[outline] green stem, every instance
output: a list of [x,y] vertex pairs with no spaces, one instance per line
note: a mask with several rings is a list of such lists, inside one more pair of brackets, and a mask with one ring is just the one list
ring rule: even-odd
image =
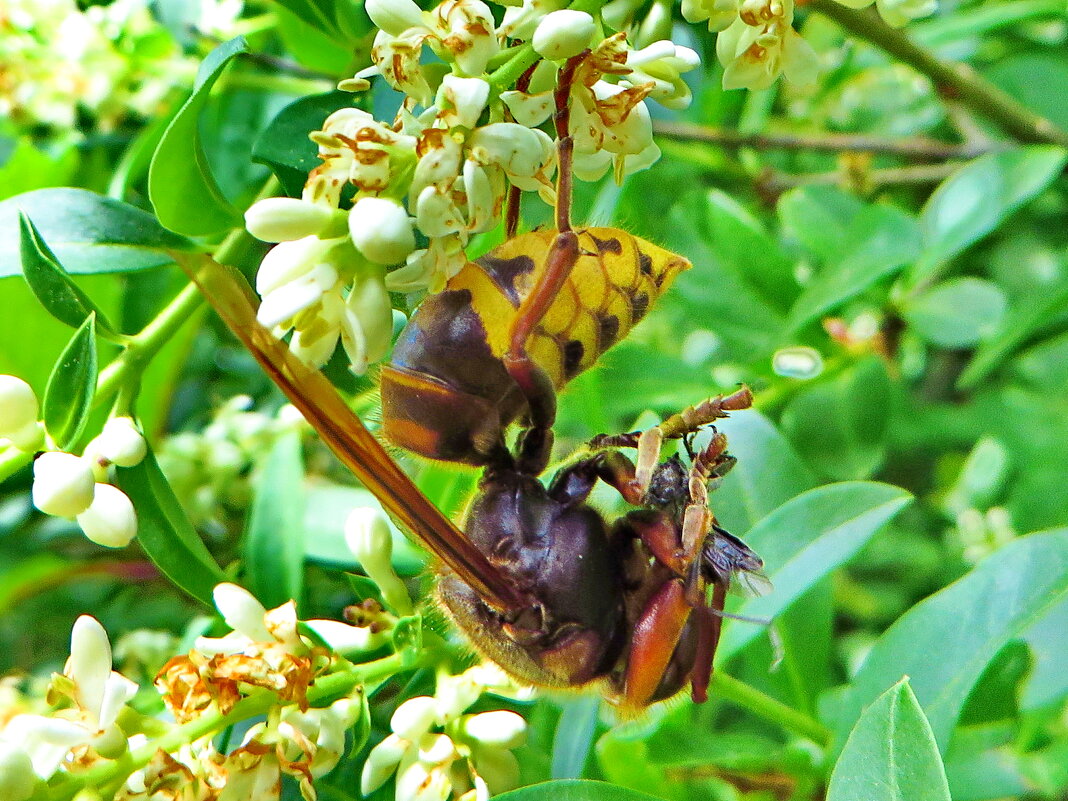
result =
[[713,677],[712,685],[717,696],[744,708],[756,715],[777,724],[783,728],[805,737],[823,747],[829,747],[833,733],[817,720],[738,680],[717,671]]
[[[65,801],[74,797],[83,788],[104,786],[125,778],[135,771],[146,766],[159,749],[172,754],[182,746],[218,732],[243,721],[266,714],[270,709],[295,705],[296,701],[283,701],[276,694],[263,690],[242,699],[227,713],[209,712],[185,724],[179,725],[116,761],[104,763],[79,774],[62,777],[50,794],[52,801]],[[356,687],[384,679],[406,669],[405,653],[396,653],[381,659],[318,678],[307,694],[308,705],[313,708],[352,692]]]
[[1068,148],[1068,133],[1046,118],[1031,111],[1010,95],[985,80],[970,65],[942,61],[897,30],[891,27],[872,9],[857,10],[848,8],[832,0],[811,0],[810,6],[836,22],[849,32],[872,43],[931,79],[940,92],[959,101],[996,124],[1021,142],[1053,144]]

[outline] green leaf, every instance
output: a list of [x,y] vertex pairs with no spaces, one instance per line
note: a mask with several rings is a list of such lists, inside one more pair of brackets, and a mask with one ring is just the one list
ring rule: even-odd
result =
[[302,98],[287,106],[278,113],[254,143],[252,151],[253,160],[269,167],[281,181],[287,194],[294,197],[299,196],[309,172],[321,163],[317,156],[318,148],[307,136],[312,130],[320,130],[326,117],[339,109],[352,106],[353,97],[351,93],[335,91]]
[[868,478],[883,462],[890,410],[891,386],[885,363],[879,358],[869,357],[831,380],[817,383],[796,395],[784,410],[781,421],[782,430],[790,439],[799,454],[823,475],[834,480]]
[[149,214],[126,203],[82,189],[64,187],[41,189],[12,197],[0,202],[0,278],[21,274],[19,224],[20,212],[30,218],[58,261],[72,274],[109,273],[138,271],[174,263],[167,251],[189,251],[195,247],[189,240],[166,230]]
[[557,723],[553,738],[551,772],[553,779],[576,779],[582,777],[591,751],[598,724],[602,698],[596,694],[586,694],[560,698],[561,713]]
[[43,152],[34,146],[29,138],[20,137],[6,161],[0,169],[0,199],[42,188],[60,186],[67,183],[72,177],[78,165],[79,155],[77,147],[72,144],[67,145],[56,155]]
[[940,283],[911,300],[903,310],[903,315],[915,333],[930,343],[947,348],[966,348],[988,338],[999,329],[1006,311],[1007,301],[1004,293],[994,282],[972,277],[960,277]]
[[[890,485],[868,482],[848,482],[817,487],[791,499],[759,522],[746,534],[745,541],[765,560],[765,572],[774,584],[774,590],[768,595],[747,600],[736,610],[747,616],[774,618],[823,578],[850,559],[884,525],[911,501],[911,495],[904,490]],[[763,634],[762,629],[754,625],[735,622],[725,627],[717,652],[717,660],[725,661]]]
[[1061,173],[1068,158],[1068,154],[1063,149],[1051,146],[1031,146],[1013,151],[985,155],[974,160],[956,172],[939,186],[926,203],[920,217],[924,238],[923,254],[910,274],[913,281],[930,280],[946,262],[993,231],[1011,214],[1043,190]]
[[126,493],[133,502],[138,516],[138,541],[148,557],[171,582],[194,598],[213,608],[212,592],[215,585],[229,580],[216,563],[190,522],[151,451],[139,465],[129,468],[117,468],[115,484]]
[[[788,501],[755,525],[745,536],[745,542],[764,559],[765,571],[775,588],[769,595],[744,601],[737,612],[757,617],[774,617],[840,565],[844,564],[913,498],[905,489],[872,482],[846,482],[811,489]],[[763,633],[757,626],[736,623],[725,627],[716,657],[720,660],[729,659]]]
[[[1011,95],[1024,105],[1062,128],[1068,127],[1068,61],[1062,48],[1025,49],[996,62],[988,69],[984,70],[984,77]],[[1051,3],[1044,2],[1047,12],[1064,20],[1065,7],[1057,0]],[[1020,2],[1001,9],[1006,14],[1019,7],[1029,6],[1028,2]],[[1056,11],[1050,10],[1050,5],[1059,7]]]
[[789,191],[781,197],[776,207],[785,232],[794,237],[823,262],[832,263],[839,262],[848,251],[845,246],[850,228],[865,206],[856,196],[833,187],[823,186],[804,186]]
[[907,681],[903,680],[891,687],[866,708],[853,728],[832,772],[827,794],[827,801],[949,801],[950,796],[942,761],[929,724]]
[[657,801],[657,797],[603,782],[584,780],[560,780],[533,785],[495,796],[496,801]]
[[759,520],[796,495],[814,486],[816,482],[811,470],[798,456],[788,441],[765,416],[755,409],[731,413],[730,418],[717,423],[717,428],[728,437],[729,451],[739,459],[713,496],[713,504],[718,519],[725,528],[736,533],[746,532]]
[[878,639],[852,683],[844,700],[838,731],[842,737],[860,710],[904,675],[909,676],[913,688],[927,716],[939,746],[944,749],[971,690],[987,666],[1009,641],[1013,640],[1068,595],[1068,528],[1019,537],[987,558],[965,576],[912,608]]
[[304,534],[302,527],[304,512],[304,467],[300,434],[293,431],[280,435],[268,453],[253,483],[253,495],[243,546],[243,553],[248,588],[266,608],[273,608],[293,599],[301,609],[304,569]]
[[44,425],[48,434],[60,450],[68,450],[76,443],[84,428],[90,414],[95,394],[98,371],[95,335],[95,316],[91,313],[80,326],[59,358],[49,378],[42,405]]
[[791,330],[795,330],[820,317],[863,292],[880,281],[896,273],[920,256],[920,232],[915,220],[909,215],[894,207],[883,205],[871,205],[862,209],[845,232],[840,259],[827,262],[795,302],[790,312],[788,323]]
[[31,290],[47,311],[60,321],[74,328],[79,328],[90,314],[95,314],[101,333],[107,336],[113,336],[113,332],[100,311],[88,296],[75,284],[51,251],[29,218],[20,214],[20,246],[23,274]]
[[250,49],[242,36],[215,47],[200,66],[192,95],[171,122],[157,147],[150,166],[148,186],[149,196],[159,221],[170,230],[190,236],[210,235],[241,224],[241,215],[224,196],[209,168],[199,132],[199,117],[213,86],[230,60]]

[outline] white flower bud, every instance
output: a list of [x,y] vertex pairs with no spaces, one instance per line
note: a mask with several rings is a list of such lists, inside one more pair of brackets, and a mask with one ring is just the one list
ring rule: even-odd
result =
[[30,757],[24,752],[11,744],[0,743],[0,797],[9,801],[27,801],[32,795],[37,779]]
[[388,638],[387,632],[374,632],[370,626],[352,626],[339,621],[322,619],[312,619],[305,621],[306,625],[314,631],[335,650],[343,654],[348,654],[373,650],[383,644]]
[[93,500],[95,488],[95,482],[90,464],[79,457],[64,452],[47,452],[38,457],[34,463],[34,479],[31,492],[34,505],[43,512],[56,516],[72,518],[88,509]]
[[70,654],[63,672],[72,680],[76,688],[76,701],[95,721],[100,719],[101,708],[108,680],[112,670],[112,653],[109,638],[101,623],[90,615],[81,615],[72,627],[70,645]]
[[458,126],[474,129],[488,101],[490,90],[489,82],[479,78],[464,78],[448,73],[443,79],[438,95],[438,107],[451,107],[451,112],[446,112],[446,119],[450,126]]
[[23,380],[11,375],[0,375],[0,437],[11,439],[17,446],[16,435],[23,434],[28,427],[36,423],[39,408],[37,399],[31,387]]
[[486,746],[509,749],[517,747],[525,741],[527,722],[518,714],[509,710],[497,710],[468,716],[463,719],[461,729],[464,735]]
[[365,0],[365,10],[376,26],[392,36],[399,36],[407,30],[414,27],[425,27],[423,12],[413,0]]
[[428,732],[437,719],[437,706],[434,698],[427,696],[418,696],[409,699],[402,703],[396,710],[390,720],[390,728],[399,737],[406,740],[413,741],[418,739]]
[[562,61],[578,54],[588,47],[597,27],[591,15],[585,12],[568,9],[550,12],[540,21],[532,39],[532,44],[535,51],[547,59],[554,61]]
[[119,489],[109,484],[97,483],[93,500],[88,509],[77,515],[76,519],[88,539],[102,546],[116,548],[125,547],[137,534],[137,519],[134,507],[128,496]]
[[406,801],[445,801],[451,793],[452,785],[447,771],[437,767],[429,767],[416,758],[410,761],[406,758],[398,770],[396,781],[396,798]]
[[216,606],[226,623],[235,631],[244,635],[254,642],[272,642],[274,638],[265,623],[266,610],[254,596],[242,587],[231,583],[221,583],[213,589],[213,598]]
[[360,252],[370,260],[377,263],[387,265],[403,262],[415,248],[414,231],[408,213],[401,204],[389,199],[373,197],[364,197],[357,200],[349,214],[349,228],[352,241]]
[[317,234],[325,228],[334,213],[330,207],[294,198],[282,197],[274,197],[257,201],[245,213],[245,225],[249,233],[258,239],[268,242],[279,242],[297,240],[304,237]]
[[389,735],[370,751],[362,769],[360,789],[362,795],[366,796],[383,785],[396,768],[400,760],[410,744],[394,733]]
[[372,507],[358,507],[349,514],[344,529],[346,542],[366,573],[379,587],[387,604],[401,615],[411,614],[412,609],[411,600],[404,585],[395,572],[391,564],[392,540],[389,525],[383,513]]
[[428,733],[418,739],[418,759],[427,765],[441,765],[452,761],[459,755],[451,738],[445,734]]
[[517,759],[511,751],[494,748],[480,748],[475,752],[474,761],[477,773],[483,777],[493,795],[500,794],[516,787],[519,780],[519,768]]
[[7,432],[3,436],[15,447],[27,453],[32,453],[40,449],[44,441],[44,427],[40,422],[35,420],[16,430]]
[[108,420],[100,434],[87,445],[84,454],[86,458],[95,459],[100,458],[121,467],[131,467],[140,463],[147,453],[147,445],[143,436],[130,417],[116,417]]

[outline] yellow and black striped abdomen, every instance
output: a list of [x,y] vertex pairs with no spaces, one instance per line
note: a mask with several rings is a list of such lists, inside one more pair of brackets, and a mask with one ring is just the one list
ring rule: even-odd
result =
[[[504,447],[503,429],[527,411],[526,401],[501,361],[508,349],[511,330],[521,304],[543,276],[555,232],[530,232],[507,242],[461,270],[440,293],[425,298],[396,342],[390,364],[381,371],[383,431],[392,442],[426,457],[485,465]],[[627,334],[680,271],[691,266],[687,260],[618,229],[592,228],[579,231],[580,258],[527,343],[527,351],[558,389],[576,375],[594,364],[601,354]]]
[[[547,372],[558,390],[577,374],[592,366],[607,349],[625,337],[680,271],[690,267],[689,260],[616,228],[587,228],[579,231],[580,256],[560,292],[526,344],[534,361]],[[548,253],[556,233],[552,231],[526,233],[505,243],[467,267],[450,282],[448,287],[470,289],[474,312],[484,321],[490,351],[499,359],[508,351],[510,330],[520,304],[544,275]]]

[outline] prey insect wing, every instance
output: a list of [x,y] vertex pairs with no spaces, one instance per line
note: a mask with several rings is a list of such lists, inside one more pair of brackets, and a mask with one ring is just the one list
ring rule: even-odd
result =
[[413,534],[442,562],[482,595],[488,603],[503,610],[520,607],[523,602],[516,591],[486,558],[423,494],[346,404],[329,381],[320,373],[309,368],[292,355],[286,343],[278,339],[258,322],[251,288],[236,271],[204,257],[198,260],[178,255],[180,263],[218,314],[335,454],[376,497],[391,515]]

